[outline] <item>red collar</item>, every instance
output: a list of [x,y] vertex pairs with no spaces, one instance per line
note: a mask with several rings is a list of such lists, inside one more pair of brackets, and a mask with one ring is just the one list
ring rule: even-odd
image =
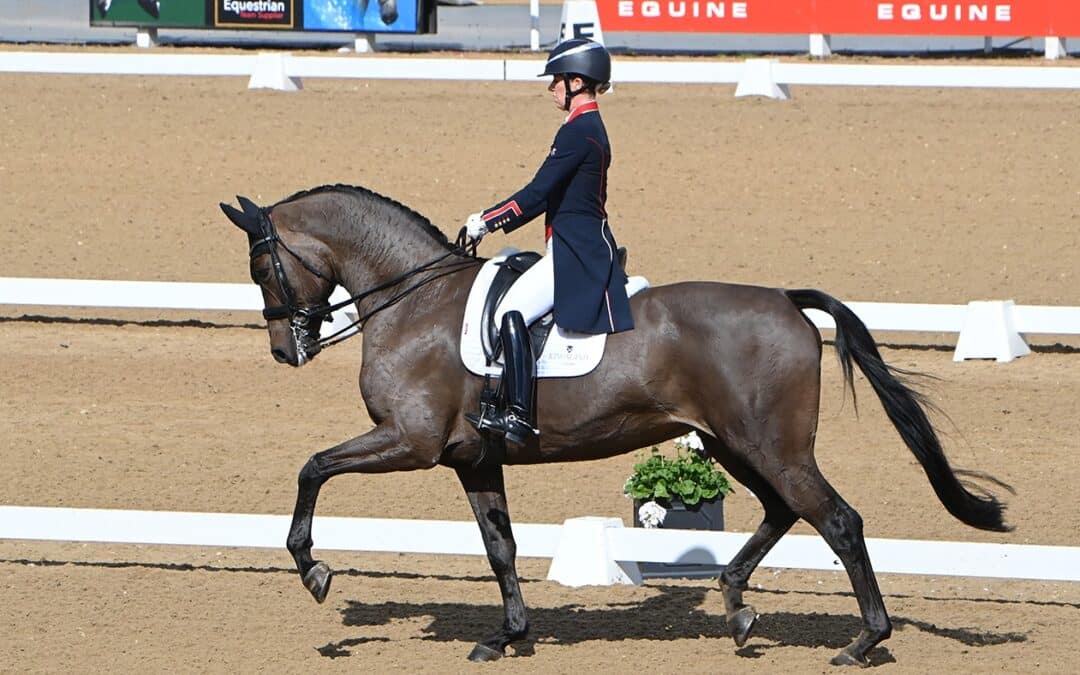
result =
[[569,123],[581,115],[590,112],[598,112],[598,104],[594,99],[578,106],[571,110],[564,123]]

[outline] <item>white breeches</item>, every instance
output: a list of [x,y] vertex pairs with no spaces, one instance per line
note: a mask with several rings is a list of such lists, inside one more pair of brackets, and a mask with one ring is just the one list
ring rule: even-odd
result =
[[546,254],[523,274],[511,287],[497,307],[494,318],[496,328],[501,329],[503,316],[510,311],[519,311],[528,325],[551,310],[554,302],[554,280],[552,256],[552,242],[548,240]]

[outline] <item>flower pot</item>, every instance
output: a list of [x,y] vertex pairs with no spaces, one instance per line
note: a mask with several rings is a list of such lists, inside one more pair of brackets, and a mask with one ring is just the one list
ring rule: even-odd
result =
[[[704,500],[693,506],[687,506],[680,500],[672,500],[670,505],[664,504],[667,511],[663,524],[660,529],[681,529],[719,531],[724,530],[723,509],[723,495],[711,500]],[[724,564],[695,564],[642,562],[638,565],[643,578],[707,578],[718,577],[724,568]],[[639,507],[648,500],[634,500],[633,527],[642,527],[638,514]]]

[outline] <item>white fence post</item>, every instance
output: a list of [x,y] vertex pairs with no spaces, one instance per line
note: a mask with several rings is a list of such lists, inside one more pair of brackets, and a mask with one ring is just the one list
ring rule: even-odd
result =
[[354,36],[354,44],[353,49],[355,53],[360,54],[371,53],[376,51],[376,35],[373,33],[359,33]]
[[283,91],[297,91],[302,89],[301,79],[289,77],[286,71],[286,61],[289,54],[276,53],[261,53],[257,55],[254,68],[248,84],[249,89],[265,88]]
[[539,0],[530,0],[529,4],[530,8],[530,51],[538,51],[540,42],[539,33]]
[[831,35],[816,33],[809,36],[809,52],[811,57],[824,59],[832,56],[831,39]]
[[612,528],[621,529],[623,524],[620,518],[582,517],[565,520],[561,535],[548,572],[547,579],[569,586],[627,584],[642,585],[642,578],[636,562],[617,562],[608,549],[607,529]]
[[969,303],[963,326],[961,329],[953,360],[957,362],[969,359],[984,359],[993,358],[999,362],[1008,362],[1017,357],[1029,354],[1030,350],[1015,328],[1013,317],[1014,304],[1012,300],[1005,301],[974,301]]
[[735,97],[752,96],[763,96],[768,98],[785,100],[790,98],[790,92],[787,85],[777,83],[773,72],[773,65],[780,62],[776,59],[749,59],[745,61],[743,72],[737,85],[735,93]]
[[155,27],[141,27],[137,29],[136,38],[136,46],[140,48],[152,48],[158,46],[158,29]]
[[1056,60],[1067,56],[1066,42],[1065,38],[1057,37],[1045,37],[1045,58],[1048,60]]

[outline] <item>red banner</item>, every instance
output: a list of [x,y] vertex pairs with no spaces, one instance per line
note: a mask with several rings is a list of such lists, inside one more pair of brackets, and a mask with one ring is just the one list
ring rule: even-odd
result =
[[1019,37],[1030,36],[1080,36],[1080,0],[670,0],[596,0],[602,31],[809,34],[985,36]]

